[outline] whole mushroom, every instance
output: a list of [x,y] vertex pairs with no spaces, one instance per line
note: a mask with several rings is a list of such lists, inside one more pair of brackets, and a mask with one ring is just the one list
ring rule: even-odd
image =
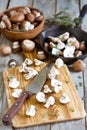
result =
[[77,72],[84,71],[85,67],[85,64],[82,60],[78,60],[76,61],[72,64],[73,70]]
[[6,56],[6,55],[10,55],[12,51],[11,46],[9,45],[3,44],[1,47],[1,55]]

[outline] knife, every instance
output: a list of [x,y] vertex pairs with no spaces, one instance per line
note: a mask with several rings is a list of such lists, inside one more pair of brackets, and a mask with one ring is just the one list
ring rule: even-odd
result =
[[29,85],[27,88],[27,90],[20,95],[20,96],[12,106],[8,109],[7,113],[3,116],[2,121],[5,125],[10,125],[12,122],[12,118],[15,116],[22,106],[27,98],[29,98],[34,94],[39,93],[37,92],[41,91],[41,89],[46,81],[47,77],[47,75],[49,72],[52,66],[52,62],[49,62],[39,73]]

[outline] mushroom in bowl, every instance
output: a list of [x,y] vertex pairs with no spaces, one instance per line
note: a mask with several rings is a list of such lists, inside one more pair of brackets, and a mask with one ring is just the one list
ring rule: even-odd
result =
[[49,56],[54,58],[58,58],[58,57],[62,58],[65,63],[67,64],[71,64],[78,59],[82,59],[83,60],[87,55],[87,33],[82,30],[79,28],[71,28],[63,26],[57,25],[58,26],[54,26],[48,29],[43,31],[39,36],[40,44],[42,48],[46,53]]
[[1,13],[0,14],[0,30],[3,35],[7,38],[13,41],[17,40],[32,39],[36,37],[42,30],[44,25],[44,16],[43,12],[38,9],[32,7],[24,6],[18,6],[20,7],[15,7],[8,9],[5,11]]

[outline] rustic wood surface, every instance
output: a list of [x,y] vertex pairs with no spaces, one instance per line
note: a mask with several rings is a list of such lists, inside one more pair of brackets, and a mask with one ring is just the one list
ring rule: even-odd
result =
[[[8,108],[7,103],[5,90],[3,82],[2,72],[8,68],[8,62],[11,58],[15,58],[18,62],[20,64],[22,63],[24,58],[22,53],[18,54],[11,54],[10,56],[2,57],[0,56],[0,91],[0,130],[29,130],[27,129],[34,130],[55,130],[87,130],[87,120],[86,118],[75,121],[70,121],[58,123],[49,124],[45,125],[31,127],[25,128],[15,129],[10,126],[4,126],[2,123],[2,117],[7,110]],[[64,8],[67,8],[67,6],[69,10],[68,11],[71,15],[73,17],[78,16],[80,10],[84,4],[87,4],[87,0],[52,0],[17,0],[0,0],[0,11],[2,11],[8,8],[15,6],[26,5],[33,6],[42,10],[44,11],[45,17],[48,17]],[[77,73],[70,71],[74,82],[77,87],[78,92],[81,99],[84,105],[86,112],[87,110],[87,58],[84,60],[86,64],[86,66],[85,70],[86,71]],[[12,43],[1,35],[0,38],[0,45],[6,43],[6,44],[10,44]],[[87,16],[86,16],[82,25],[82,30],[83,28],[86,32],[87,30]],[[82,100],[83,96],[85,100],[85,101]]]

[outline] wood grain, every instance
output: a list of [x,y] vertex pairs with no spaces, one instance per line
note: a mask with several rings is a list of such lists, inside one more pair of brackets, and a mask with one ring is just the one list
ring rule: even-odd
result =
[[[30,99],[29,99],[25,102],[23,106],[16,116],[12,119],[13,127],[19,128],[17,127],[24,127],[37,125],[49,123],[64,121],[69,120],[79,119],[85,117],[85,112],[81,102],[78,94],[75,87],[73,82],[69,71],[66,65],[65,65],[59,69],[59,71],[60,75],[56,78],[59,80],[63,82],[63,88],[58,94],[54,93],[48,94],[45,96],[48,97],[51,95],[54,96],[56,101],[54,105],[47,109],[44,106],[44,104],[37,102],[37,101],[34,94]],[[8,76],[12,74],[13,75],[20,81],[20,85],[19,88],[23,89],[24,86],[25,91],[27,87],[32,80],[30,80],[26,81],[23,76],[23,74],[20,74],[18,69],[20,67],[9,69],[3,72],[5,86],[7,97],[9,108],[15,101],[11,94],[13,90],[14,89],[9,88],[8,81]],[[32,104],[36,106],[37,111],[35,116],[33,117],[27,117],[25,114],[26,111],[30,104]],[[62,93],[66,93],[70,98],[71,102],[65,105],[64,105],[59,102],[59,98],[61,97]],[[42,67],[42,65],[38,67],[32,66],[38,71],[40,71],[46,64],[45,62]],[[45,83],[49,85],[50,81],[51,80],[49,80]],[[68,84],[67,82],[68,79]],[[72,110],[73,108],[73,112]]]

